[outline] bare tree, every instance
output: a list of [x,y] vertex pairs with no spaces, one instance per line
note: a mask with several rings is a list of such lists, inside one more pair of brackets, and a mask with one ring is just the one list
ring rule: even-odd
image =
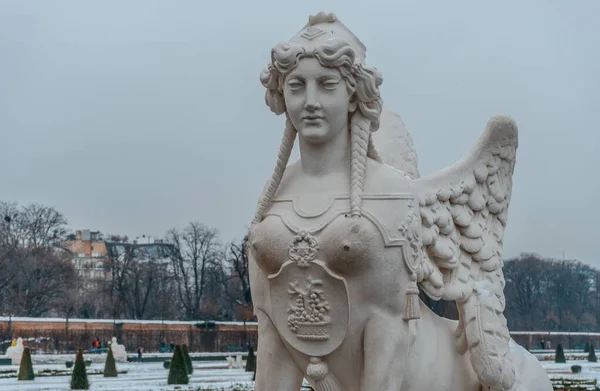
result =
[[19,260],[18,270],[14,277],[11,281],[7,290],[9,303],[13,305],[14,312],[27,316],[36,317],[43,316],[56,306],[59,300],[72,286],[76,280],[76,272],[72,263],[65,253],[51,249],[38,249],[34,251],[18,250],[23,253]]
[[183,230],[171,229],[167,234],[167,241],[173,245],[170,256],[174,275],[178,299],[184,311],[186,319],[193,320],[201,318],[205,289],[207,282],[207,270],[217,262],[219,252],[218,231],[197,222],[191,222]]
[[167,287],[165,283],[169,280],[168,264],[161,260],[155,259],[136,259],[132,263],[126,279],[128,288],[125,297],[128,316],[134,319],[144,319],[156,317],[160,317],[161,308],[154,308],[157,302],[161,302],[161,296],[170,294],[164,290]]
[[134,250],[131,246],[124,243],[107,243],[108,266],[110,271],[111,278],[106,283],[105,290],[110,308],[111,316],[115,319],[122,317],[124,309],[124,304],[126,300],[127,290],[129,289],[127,280],[134,262]]
[[252,304],[252,300],[250,288],[248,268],[248,255],[247,251],[248,241],[248,236],[245,236],[240,243],[230,242],[225,251],[224,261],[226,270],[222,274],[222,282],[227,300],[233,305],[233,309],[238,319],[249,320],[253,317]]
[[0,202],[0,265],[2,272],[0,276],[0,298],[4,305],[1,312],[31,316],[40,316],[51,310],[56,304],[60,296],[66,291],[76,278],[75,271],[68,253],[59,246],[66,233],[66,220],[62,214],[53,208],[37,204],[21,206],[16,203]]
[[53,247],[61,247],[67,232],[66,229],[67,220],[63,215],[54,208],[34,203],[24,206],[20,206],[15,203],[0,202],[0,215],[2,215],[2,223],[0,227],[0,237],[12,247],[16,247],[33,249]]
[[523,330],[534,330],[539,324],[539,319],[542,315],[540,312],[540,305],[543,300],[546,264],[545,260],[536,254],[528,254],[526,253],[506,263],[503,270],[506,282],[505,295],[507,304],[506,313],[508,322],[511,327]]

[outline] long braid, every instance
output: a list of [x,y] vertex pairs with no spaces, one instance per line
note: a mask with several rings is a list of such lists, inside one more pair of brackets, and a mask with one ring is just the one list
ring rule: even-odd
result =
[[352,147],[351,170],[351,186],[350,190],[351,206],[351,217],[356,218],[362,217],[361,206],[367,159],[367,155],[370,136],[370,121],[362,114],[360,110],[356,110],[351,117],[351,141]]
[[370,132],[369,135],[369,142],[367,154],[367,157],[381,163],[383,162],[383,160],[381,156],[376,149],[373,141],[372,132]]
[[273,198],[278,188],[281,181],[290,156],[293,148],[294,142],[297,132],[289,118],[287,118],[282,142],[280,146],[276,166],[265,192],[259,201],[253,224],[259,223],[270,205]]

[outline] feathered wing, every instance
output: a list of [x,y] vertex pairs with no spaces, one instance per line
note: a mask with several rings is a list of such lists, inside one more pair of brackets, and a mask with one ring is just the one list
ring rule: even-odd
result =
[[510,390],[515,382],[515,371],[509,355],[509,334],[503,312],[505,307],[503,265],[502,257],[503,237],[511,195],[513,175],[518,138],[517,126],[509,117],[493,117],[488,123],[485,131],[469,155],[455,164],[430,176],[418,179],[413,182],[418,196],[422,223],[423,263],[419,278],[421,287],[431,298],[457,301],[460,317],[457,331],[458,349],[462,353],[470,350],[472,366],[483,385],[494,391]]
[[372,134],[372,140],[379,155],[385,163],[399,170],[412,179],[415,179],[419,177],[417,153],[414,148],[412,138],[400,116],[385,107],[384,106],[380,118],[380,125],[378,130]]

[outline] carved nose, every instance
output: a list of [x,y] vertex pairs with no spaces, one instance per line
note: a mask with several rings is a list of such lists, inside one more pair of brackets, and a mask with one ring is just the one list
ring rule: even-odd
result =
[[317,111],[315,110],[321,109],[321,107],[320,103],[316,102],[307,102],[305,105],[306,110],[310,112]]

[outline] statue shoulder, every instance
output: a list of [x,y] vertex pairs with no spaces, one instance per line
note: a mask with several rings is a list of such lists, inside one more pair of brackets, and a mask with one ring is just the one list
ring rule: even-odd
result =
[[298,174],[301,170],[301,161],[297,159],[297,161],[288,165],[283,172],[281,181],[277,189],[275,198],[288,196],[294,192],[294,183],[298,176]]
[[374,194],[393,194],[408,193],[413,194],[413,189],[410,178],[407,177],[404,173],[389,165],[368,158],[365,186],[365,193]]
[[414,201],[415,195],[411,182],[402,172],[388,165],[374,161],[371,161],[367,166],[365,189],[363,200],[363,209],[365,216],[378,227],[383,237],[386,247],[401,246],[405,244],[405,231],[399,228],[407,224],[415,212],[414,207],[419,205]]

